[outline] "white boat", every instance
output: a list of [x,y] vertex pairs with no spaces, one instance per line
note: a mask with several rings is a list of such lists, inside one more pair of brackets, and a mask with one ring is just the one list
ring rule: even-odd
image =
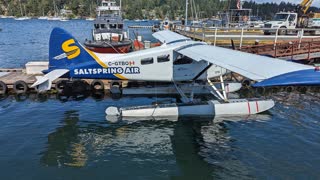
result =
[[25,16],[23,17],[22,17],[15,18],[15,20],[21,21],[24,20],[28,20],[32,18]]
[[94,18],[89,17],[91,18],[86,18],[87,21],[94,21],[96,19]]
[[63,18],[59,17],[53,16],[55,17],[48,17],[47,20],[52,21],[59,21]]
[[178,116],[176,117],[185,116],[216,116],[239,115],[250,115],[259,113],[271,109],[275,104],[273,100],[252,100],[250,101],[246,99],[238,99],[234,100],[230,100],[227,102],[220,102],[216,100],[211,100],[204,104],[183,103],[181,104],[167,104],[155,105],[141,106],[129,107],[125,108],[109,107],[105,111],[108,116],[129,117],[162,117],[166,116],[171,117]]
[[63,17],[59,20],[65,22],[70,20],[70,19],[66,17]]
[[40,20],[47,20],[48,18],[48,16],[41,16],[37,18]]

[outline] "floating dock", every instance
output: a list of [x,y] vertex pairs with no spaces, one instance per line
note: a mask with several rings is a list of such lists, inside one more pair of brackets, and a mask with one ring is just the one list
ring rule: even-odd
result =
[[[19,94],[29,92],[36,92],[36,89],[30,87],[35,81],[36,83],[36,76],[43,76],[42,71],[43,70],[48,69],[48,62],[46,61],[37,61],[35,62],[30,62],[26,64],[26,68],[25,69],[21,68],[17,69],[18,68],[12,69],[0,69],[0,94],[4,94],[8,93]],[[99,80],[100,86],[102,85],[103,89],[103,90],[110,91],[112,83],[116,83],[119,84],[119,82],[107,80]],[[58,80],[53,81],[53,86],[55,90],[59,90],[56,83],[68,79],[62,78],[56,79]],[[94,80],[90,79],[82,79],[83,82],[89,84],[87,85],[93,86]],[[126,84],[126,82],[120,82],[122,83]]]

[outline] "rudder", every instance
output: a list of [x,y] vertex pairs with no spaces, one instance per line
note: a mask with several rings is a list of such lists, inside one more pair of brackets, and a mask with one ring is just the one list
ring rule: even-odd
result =
[[95,61],[94,59],[88,52],[71,34],[64,30],[60,28],[54,28],[51,33],[49,44],[49,70],[63,68],[67,69],[80,63]]

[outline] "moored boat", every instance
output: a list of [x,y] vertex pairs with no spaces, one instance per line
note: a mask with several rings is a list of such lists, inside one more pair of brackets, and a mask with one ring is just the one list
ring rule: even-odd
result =
[[92,40],[86,40],[84,44],[86,48],[92,51],[100,53],[125,53],[129,52],[130,48],[131,48],[132,42],[128,37],[127,33],[123,30],[124,26],[123,20],[121,14],[121,5],[117,6],[115,1],[103,0],[101,5],[97,9],[97,17],[94,21],[94,28],[92,33],[93,37]]

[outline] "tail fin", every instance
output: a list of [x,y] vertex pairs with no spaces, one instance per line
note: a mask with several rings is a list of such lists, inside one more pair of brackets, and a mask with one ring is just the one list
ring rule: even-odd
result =
[[94,54],[88,50],[87,50],[70,34],[66,31],[60,28],[54,28],[51,33],[49,45],[49,70],[58,69],[63,69],[61,68],[67,69],[72,66],[77,65],[77,64],[86,62],[95,61]]

